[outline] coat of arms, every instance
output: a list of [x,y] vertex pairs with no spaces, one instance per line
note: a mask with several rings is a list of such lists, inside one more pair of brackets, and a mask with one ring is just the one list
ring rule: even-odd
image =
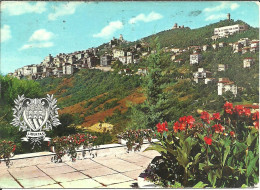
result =
[[27,131],[26,137],[22,137],[22,141],[29,141],[34,144],[40,144],[42,140],[45,141],[50,141],[50,137],[46,137],[45,131],[51,130],[53,126],[57,126],[61,124],[58,118],[58,109],[56,104],[57,100],[51,95],[47,94],[47,98],[38,98],[32,99],[24,97],[24,95],[18,97],[15,101],[15,106],[13,109],[14,113],[13,114],[14,118],[11,124],[23,131]]

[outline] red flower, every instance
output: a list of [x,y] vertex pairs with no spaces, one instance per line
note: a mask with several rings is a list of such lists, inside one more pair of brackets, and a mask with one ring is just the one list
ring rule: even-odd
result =
[[190,128],[194,127],[193,126],[193,122],[194,124],[195,120],[192,116],[187,116],[186,119],[186,121]]
[[187,125],[186,123],[180,123],[179,131],[180,129],[182,131],[186,129]]
[[201,119],[205,122],[209,124],[210,122],[209,117],[210,119],[210,116],[208,112],[203,111],[201,114]]
[[233,112],[233,104],[228,102],[227,101],[224,105],[224,111],[229,114],[232,114]]
[[252,119],[254,121],[258,120],[259,122],[259,112],[257,111],[253,114]]
[[259,121],[254,122],[254,125],[256,129],[259,129]]
[[16,147],[16,145],[14,145],[12,151],[13,153],[15,151]]
[[234,131],[230,131],[230,136],[235,137],[235,132]]
[[205,143],[209,145],[212,145],[212,138],[210,137],[205,136],[204,139]]
[[241,105],[237,105],[238,106],[235,106],[234,110],[240,117],[244,112],[244,107]]
[[212,115],[211,120],[218,121],[220,120],[220,113],[213,113],[213,117]]
[[175,122],[174,127],[173,125],[174,132],[177,132],[179,130],[181,131],[186,130],[186,129],[189,125],[189,128],[192,128],[195,121],[195,119],[191,116],[182,116],[184,117],[180,117],[179,120],[180,121]]
[[179,121],[183,123],[184,122],[186,122],[186,116],[182,116],[184,117],[180,117],[179,120]]
[[158,132],[162,133],[164,131],[168,131],[168,127],[167,129],[168,125],[166,121],[165,122],[161,124],[159,123],[156,125],[157,129]]
[[178,131],[180,127],[180,123],[177,121],[176,123],[175,121],[173,128],[174,132],[177,132]]
[[216,124],[211,127],[215,129],[215,133],[223,132],[225,129],[221,124]]
[[249,108],[245,108],[244,111],[244,113],[248,118],[251,114],[251,110]]

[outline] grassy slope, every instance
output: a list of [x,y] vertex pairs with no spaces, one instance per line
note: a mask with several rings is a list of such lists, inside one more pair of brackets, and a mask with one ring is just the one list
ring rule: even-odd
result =
[[135,103],[141,103],[145,100],[143,94],[138,88],[140,85],[140,80],[139,76],[135,76],[131,77],[118,75],[118,74],[102,72],[98,70],[83,70],[73,75],[61,78],[47,78],[39,81],[44,88],[44,90],[50,94],[54,94],[58,101],[58,106],[62,109],[58,110],[60,114],[68,113],[79,117],[83,127],[88,127],[100,121],[104,121],[106,117],[111,116],[115,110],[119,110],[124,113],[127,109],[127,102],[129,101]]

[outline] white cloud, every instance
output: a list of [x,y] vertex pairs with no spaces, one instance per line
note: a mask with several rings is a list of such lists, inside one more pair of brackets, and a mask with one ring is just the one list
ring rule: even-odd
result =
[[6,11],[9,15],[14,16],[20,15],[28,13],[35,13],[40,14],[46,11],[46,2],[39,2],[33,3],[29,2],[15,1],[5,1],[1,3],[1,11]]
[[232,11],[233,10],[234,10],[238,8],[240,6],[236,3],[232,3],[230,7]]
[[228,2],[221,2],[221,4],[217,6],[213,7],[207,8],[204,9],[204,12],[215,12],[220,11],[225,9],[229,9],[233,10],[237,9],[240,5],[238,3]]
[[116,31],[123,28],[123,23],[120,21],[113,21],[111,22],[101,30],[102,31],[98,33],[93,35],[93,37],[96,37],[107,38],[114,34]]
[[53,33],[48,31],[45,29],[38,29],[40,30],[36,30],[31,36],[28,41],[30,42],[22,46],[19,50],[21,50],[33,48],[44,48],[51,47],[55,44],[54,43],[50,41],[54,35]]
[[209,16],[204,20],[206,21],[217,20],[221,19],[226,18],[227,15],[223,13],[221,14],[214,14]]
[[141,21],[145,22],[149,22],[161,19],[162,18],[164,17],[160,14],[155,12],[152,12],[146,16],[145,14],[140,14],[135,17],[130,19],[129,22],[129,24],[133,24],[138,22]]
[[43,42],[41,43],[36,43],[26,44],[22,46],[19,50],[22,50],[32,48],[43,48],[52,47],[54,45],[53,42]]
[[36,30],[29,39],[29,41],[47,41],[51,39],[51,38],[55,35],[51,32],[46,31],[46,29],[38,29],[40,30]]
[[1,42],[7,41],[7,40],[11,39],[12,35],[11,37],[11,33],[10,26],[8,25],[4,25],[1,29],[0,34],[0,38]]
[[64,3],[59,6],[55,6],[54,9],[55,7],[55,12],[48,15],[48,19],[51,20],[55,20],[59,17],[67,15],[71,15],[75,13],[77,7],[83,3],[80,2],[66,2],[68,3]]

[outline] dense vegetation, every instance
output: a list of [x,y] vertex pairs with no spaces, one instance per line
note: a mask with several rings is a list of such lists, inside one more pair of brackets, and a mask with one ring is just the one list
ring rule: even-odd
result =
[[[61,97],[72,96],[65,101],[58,102],[58,104],[61,108],[76,104],[84,100],[88,100],[92,98],[101,94],[108,93],[106,100],[113,98],[118,98],[120,99],[124,97],[129,94],[129,93],[140,85],[140,81],[138,76],[122,76],[114,73],[99,71],[101,70],[82,70],[73,76],[67,76],[70,81],[70,85],[66,84],[61,86],[55,94],[57,97]],[[61,80],[60,78],[46,78],[39,81],[40,85],[43,86],[45,93],[51,90],[56,89]],[[105,102],[105,98],[104,101],[99,103],[98,105]]]

